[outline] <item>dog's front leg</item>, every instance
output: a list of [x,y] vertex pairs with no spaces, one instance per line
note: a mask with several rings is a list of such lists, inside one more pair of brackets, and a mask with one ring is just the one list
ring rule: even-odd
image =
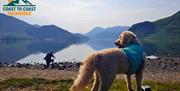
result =
[[126,80],[128,91],[134,91],[132,88],[131,78],[131,74],[126,74]]
[[141,85],[143,76],[144,66],[143,64],[138,71],[137,71],[135,75],[136,79],[137,89],[137,91],[141,91]]

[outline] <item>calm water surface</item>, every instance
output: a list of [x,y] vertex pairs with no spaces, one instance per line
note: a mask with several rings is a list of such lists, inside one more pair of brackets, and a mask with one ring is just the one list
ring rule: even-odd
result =
[[[70,43],[68,42],[64,43],[66,42],[50,41],[29,41],[31,40],[26,41],[20,40],[22,41],[16,40],[12,41],[0,41],[0,62],[7,63],[19,62],[20,63],[45,63],[45,61],[43,59],[48,52],[55,52],[54,54],[56,58],[55,61],[55,62],[74,61],[82,61],[84,57],[90,53],[100,50],[108,48],[113,48],[117,47],[114,44],[114,40],[91,40],[84,42]],[[156,41],[149,40],[147,41],[142,41],[146,52],[148,55],[152,55],[165,56],[169,54],[179,56],[180,54],[180,47],[179,49],[180,43],[178,42],[173,42],[173,44],[176,46],[172,46],[172,42],[173,41],[165,40],[164,40],[156,42]]]

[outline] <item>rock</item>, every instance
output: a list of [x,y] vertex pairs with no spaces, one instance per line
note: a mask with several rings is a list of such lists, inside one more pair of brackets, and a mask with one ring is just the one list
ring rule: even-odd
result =
[[3,65],[0,61],[0,67],[3,67]]
[[162,64],[161,69],[165,69],[167,66],[168,65],[163,65]]

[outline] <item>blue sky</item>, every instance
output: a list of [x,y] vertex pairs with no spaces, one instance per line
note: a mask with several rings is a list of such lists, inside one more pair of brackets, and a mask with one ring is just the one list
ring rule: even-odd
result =
[[[73,32],[84,33],[89,31],[93,28],[97,26],[105,27],[120,26],[130,26],[133,24],[144,21],[154,21],[161,18],[169,16],[175,13],[179,10],[180,10],[180,0],[28,0],[30,1],[37,6],[37,10],[35,12],[34,11],[32,16],[17,16],[17,18],[21,19],[31,24],[36,24],[43,25],[54,24],[71,32]],[[5,4],[8,0],[1,0],[1,5]]]

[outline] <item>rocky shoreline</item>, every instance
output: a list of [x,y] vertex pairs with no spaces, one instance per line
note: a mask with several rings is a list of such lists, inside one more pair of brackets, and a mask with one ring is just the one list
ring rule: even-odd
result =
[[[180,69],[180,57],[160,57],[158,58],[152,58],[154,59],[147,58],[146,63],[146,70],[153,71],[163,70],[164,71],[178,71],[179,73]],[[0,61],[0,68],[3,67],[10,67],[23,68],[38,69],[57,69],[61,70],[70,69],[68,70],[73,69],[78,69],[82,63],[80,62],[55,62],[51,64],[49,68],[46,68],[46,64],[40,63],[36,63],[32,64],[28,63],[11,63],[13,64],[5,63],[1,63]]]
[[[31,64],[25,63],[27,64],[13,63],[15,64],[0,63],[0,80],[4,79],[13,78],[13,77],[16,78],[23,77],[34,78],[39,77],[37,78],[54,79],[59,79],[63,77],[67,78],[71,78],[73,79],[77,76],[79,67],[83,63],[79,62],[58,62],[60,63],[54,62],[56,63],[51,64],[49,68],[48,67],[47,69],[45,64],[34,63],[36,64]],[[175,81],[180,81],[180,57],[159,57],[161,58],[151,59],[147,59],[146,61],[146,65],[144,75],[144,79],[149,80],[168,81],[174,82]],[[122,78],[121,76],[120,78]]]
[[156,59],[147,59],[145,69],[144,75],[144,79],[159,81],[164,82],[180,82],[180,57],[160,57]]
[[161,58],[151,59],[147,59],[146,64],[146,70],[151,71],[171,71],[180,72],[180,57],[159,57]]
[[70,70],[74,69],[74,70],[79,68],[82,63],[80,62],[55,62],[49,65],[51,66],[48,68],[46,66],[46,64],[40,63],[36,63],[32,64],[28,63],[10,63],[12,64],[6,63],[0,63],[0,68],[3,67],[7,67],[22,68],[36,69],[51,69],[66,70],[66,69]]

